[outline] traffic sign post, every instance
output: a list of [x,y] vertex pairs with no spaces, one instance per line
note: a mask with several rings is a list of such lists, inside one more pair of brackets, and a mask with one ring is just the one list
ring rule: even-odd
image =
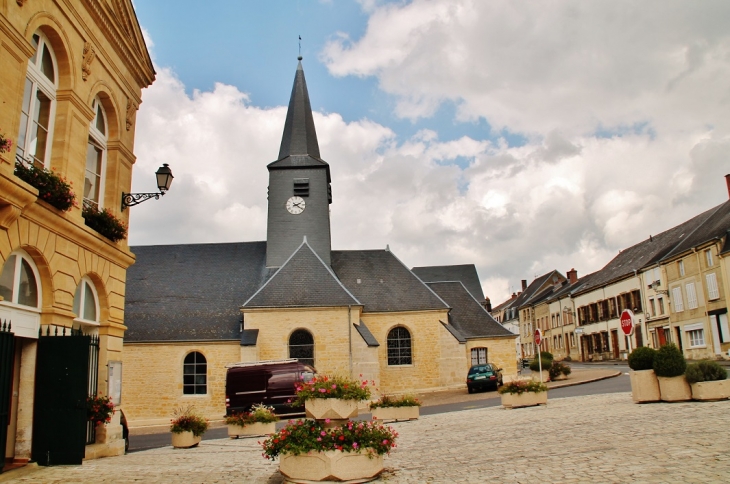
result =
[[621,314],[620,321],[621,328],[623,332],[628,338],[628,353],[632,352],[631,351],[631,337],[633,333],[634,329],[634,315],[632,311],[626,308]]
[[540,383],[543,383],[542,376],[543,376],[542,371],[541,356],[541,352],[539,347],[541,343],[542,339],[542,334],[540,328],[536,329],[534,335],[534,339],[538,356],[539,367],[540,377]]

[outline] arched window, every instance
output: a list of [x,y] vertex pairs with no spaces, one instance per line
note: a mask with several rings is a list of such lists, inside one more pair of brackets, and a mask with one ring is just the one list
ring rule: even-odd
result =
[[76,290],[74,298],[73,311],[77,316],[76,320],[82,324],[91,325],[99,325],[99,308],[97,291],[92,281],[83,277]]
[[411,336],[408,330],[402,327],[395,327],[388,333],[387,342],[387,351],[388,365],[408,365],[412,364],[411,340]]
[[471,348],[471,366],[485,364],[487,363],[487,348],[483,347]]
[[199,352],[191,352],[184,358],[183,379],[183,393],[187,395],[198,394],[207,394],[207,362],[205,357]]
[[87,148],[85,177],[84,188],[84,202],[99,207],[101,203],[102,199],[104,177],[103,175],[106,163],[107,141],[107,120],[105,111],[98,97],[93,100],[92,107],[95,113],[95,117],[90,126]]
[[298,359],[302,363],[314,366],[314,340],[312,335],[309,331],[302,329],[294,330],[289,339],[289,357]]
[[25,83],[20,126],[17,142],[16,153],[21,157],[41,169],[49,164],[53,121],[55,110],[57,79],[56,59],[47,39],[41,32],[37,32],[33,35],[32,42],[36,50],[33,56],[29,61]]
[[40,301],[38,283],[38,277],[34,266],[31,260],[24,255],[15,253],[9,256],[4,265],[0,277],[0,296],[2,296],[4,302],[35,308],[40,307]]

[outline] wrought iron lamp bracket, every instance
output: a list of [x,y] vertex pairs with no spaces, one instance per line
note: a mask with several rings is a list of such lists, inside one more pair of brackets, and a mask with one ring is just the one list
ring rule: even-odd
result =
[[134,206],[152,198],[157,200],[164,195],[164,192],[152,193],[126,193],[122,192],[122,203],[121,210],[124,211],[126,207]]

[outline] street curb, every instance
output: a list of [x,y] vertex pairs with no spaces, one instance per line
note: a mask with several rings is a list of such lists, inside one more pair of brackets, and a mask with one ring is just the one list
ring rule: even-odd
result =
[[549,387],[548,391],[553,389],[574,386],[603,380],[617,377],[623,374],[622,370],[610,375],[595,378],[591,379],[565,383]]

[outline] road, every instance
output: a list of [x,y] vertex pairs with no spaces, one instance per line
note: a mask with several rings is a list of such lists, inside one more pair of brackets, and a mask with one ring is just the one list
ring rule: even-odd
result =
[[[571,363],[571,367],[575,369],[583,368],[598,369],[614,369],[623,373],[621,376],[595,382],[548,390],[550,399],[631,391],[628,373],[628,366],[624,363],[613,363],[584,365],[580,363]],[[501,401],[496,391],[482,393],[483,399],[469,401],[420,407],[420,415],[428,415],[460,411],[470,409],[492,407],[501,405]],[[170,433],[166,431],[161,433],[131,436],[129,453],[170,446]],[[209,430],[203,435],[203,440],[221,439],[227,437],[227,427],[217,427]],[[369,413],[362,413],[355,420],[370,420],[371,416]],[[277,424],[277,429],[282,428],[286,423],[285,421]]]

